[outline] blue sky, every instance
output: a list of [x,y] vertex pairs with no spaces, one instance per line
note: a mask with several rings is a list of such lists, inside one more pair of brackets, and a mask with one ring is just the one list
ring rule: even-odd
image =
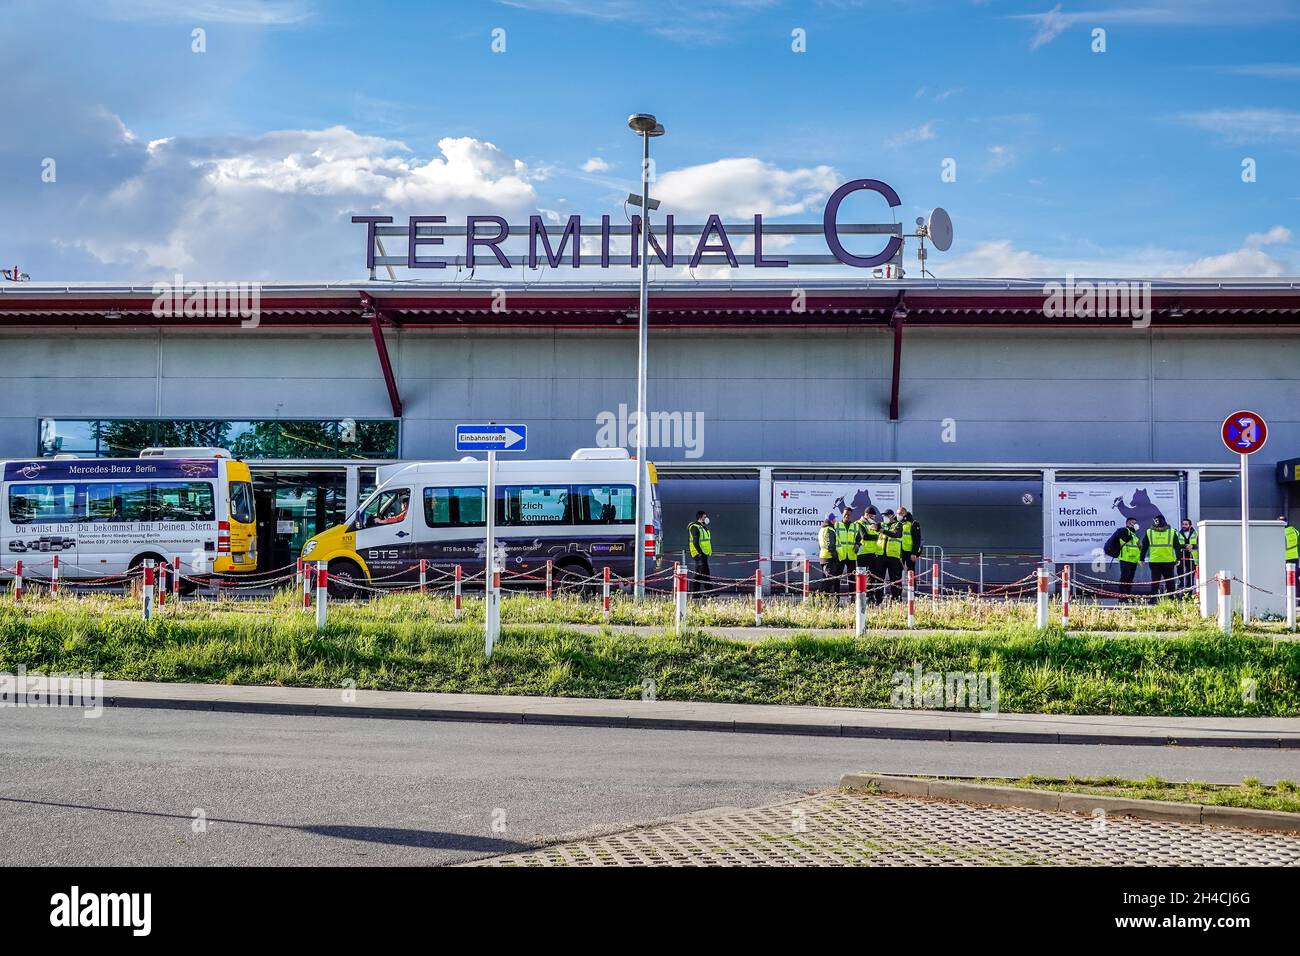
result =
[[[957,243],[930,263],[937,275],[1149,274],[1154,275],[1294,275],[1300,268],[1300,1],[1145,0],[1139,4],[944,0],[784,2],[777,0],[535,0],[345,3],[320,0],[115,0],[32,3],[17,0],[0,24],[0,70],[12,113],[1,142],[0,259],[43,281],[152,279],[180,269],[195,278],[361,278],[364,241],[351,213],[417,214],[616,215],[639,173],[639,144],[624,124],[630,111],[653,111],[669,129],[654,145],[660,195],[682,223],[715,211],[733,222],[759,211],[791,221],[818,221],[829,189],[850,178],[882,178],[901,193],[903,222],[943,204],[956,222]],[[883,204],[854,199],[843,218],[882,219]],[[956,182],[941,181],[944,160],[956,161]],[[1095,28],[1105,30],[1105,52],[1093,52]],[[505,52],[493,52],[494,30],[504,30]],[[806,52],[793,51],[795,30],[805,31]],[[193,52],[195,28],[204,30],[205,51]],[[1241,179],[1246,159],[1255,163],[1255,182]]]

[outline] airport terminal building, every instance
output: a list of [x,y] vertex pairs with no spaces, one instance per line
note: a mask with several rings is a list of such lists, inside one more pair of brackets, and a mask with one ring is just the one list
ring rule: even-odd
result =
[[[1111,486],[1132,506],[1135,492],[1159,486],[1191,519],[1238,518],[1237,459],[1220,440],[1220,423],[1238,408],[1256,410],[1270,423],[1268,444],[1251,458],[1252,518],[1292,514],[1299,503],[1293,458],[1300,455],[1300,281],[1152,281],[1147,319],[1098,317],[1093,310],[1045,308],[1045,280],[881,280],[849,282],[669,282],[650,288],[649,457],[657,466],[664,512],[663,552],[671,559],[685,546],[686,524],[700,508],[710,512],[723,575],[789,559],[778,540],[788,494],[831,485],[893,486],[922,522],[926,544],[972,579],[975,554],[990,580],[1009,579],[1054,551],[1053,501],[1066,487]],[[252,465],[263,552],[279,567],[314,533],[338,521],[374,486],[376,469],[384,462],[454,458],[453,428],[461,422],[517,422],[529,425],[529,458],[567,458],[576,448],[630,444],[637,379],[637,287],[635,283],[358,282],[262,284],[257,319],[160,312],[152,286],[0,285],[0,456],[122,457],[152,445],[225,445]]]

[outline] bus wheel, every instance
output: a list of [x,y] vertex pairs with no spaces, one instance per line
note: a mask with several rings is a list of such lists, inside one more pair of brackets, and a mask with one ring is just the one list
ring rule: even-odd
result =
[[364,593],[356,585],[364,584],[365,578],[361,570],[354,562],[345,560],[331,561],[328,566],[328,592],[331,599],[355,599],[363,597]]
[[596,592],[596,586],[590,579],[593,573],[590,567],[580,560],[569,559],[559,562],[554,566],[558,576],[558,583],[560,594],[575,594],[586,597]]

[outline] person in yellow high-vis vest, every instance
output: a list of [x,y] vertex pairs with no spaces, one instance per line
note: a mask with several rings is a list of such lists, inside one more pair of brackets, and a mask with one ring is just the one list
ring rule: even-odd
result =
[[878,543],[880,532],[880,516],[875,506],[869,506],[857,523],[855,541],[857,552],[856,564],[858,569],[864,570],[868,576],[867,590],[868,598],[872,603],[880,604],[883,599],[883,588],[879,584],[882,577],[883,565],[883,556]]
[[921,526],[909,509],[900,506],[897,512],[901,534],[900,541],[904,570],[917,570],[917,559],[923,550]]
[[836,523],[837,545],[837,556],[839,563],[839,575],[844,588],[851,591],[853,586],[850,576],[856,564],[856,551],[854,543],[855,528],[851,508],[845,507]]
[[[1196,582],[1195,571],[1198,561],[1198,551],[1199,535],[1190,518],[1183,518],[1178,536],[1178,565],[1177,569],[1179,586],[1184,589],[1194,589]],[[1195,597],[1195,589],[1187,592],[1189,597]]]
[[699,510],[695,519],[688,526],[689,553],[694,563],[694,572],[690,587],[691,593],[697,593],[702,585],[707,586],[711,577],[709,559],[712,554],[711,536],[708,513]]
[[1132,584],[1137,569],[1142,559],[1142,540],[1138,533],[1138,520],[1134,517],[1129,517],[1125,525],[1115,531],[1103,546],[1103,550],[1106,555],[1118,561],[1120,571],[1119,590],[1121,603],[1132,600]]
[[840,588],[838,551],[838,538],[835,513],[827,513],[818,535],[819,561],[822,575],[821,592],[838,596]]
[[882,517],[881,532],[878,538],[878,545],[883,556],[883,577],[887,579],[889,595],[896,600],[902,600],[902,580],[904,569],[902,554],[902,524],[893,510],[889,509],[885,511]]
[[[1284,560],[1288,563],[1300,565],[1300,531],[1290,524],[1285,524],[1284,530],[1285,555]],[[1285,522],[1286,518],[1280,515],[1278,520]]]
[[1160,593],[1171,594],[1175,591],[1174,572],[1177,561],[1177,536],[1173,529],[1167,524],[1162,514],[1158,513],[1154,516],[1152,528],[1147,529],[1142,541],[1142,558],[1148,562],[1151,574],[1151,590],[1153,601]]

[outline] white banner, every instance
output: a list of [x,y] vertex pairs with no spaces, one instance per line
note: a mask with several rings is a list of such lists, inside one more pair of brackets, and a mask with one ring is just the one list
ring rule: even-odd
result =
[[1181,521],[1180,491],[1178,482],[1144,482],[1125,482],[1054,483],[1051,491],[1052,561],[1057,562],[1092,562],[1103,553],[1101,549],[1111,534],[1131,516],[1138,518],[1140,535],[1150,528],[1156,512],[1162,514],[1169,526],[1177,530]]
[[817,536],[827,514],[833,512],[838,516],[846,504],[851,507],[854,519],[860,517],[868,506],[875,506],[881,514],[888,509],[897,509],[901,500],[901,487],[898,483],[783,481],[773,481],[772,526],[772,560],[801,560],[806,557],[815,561],[818,555]]

